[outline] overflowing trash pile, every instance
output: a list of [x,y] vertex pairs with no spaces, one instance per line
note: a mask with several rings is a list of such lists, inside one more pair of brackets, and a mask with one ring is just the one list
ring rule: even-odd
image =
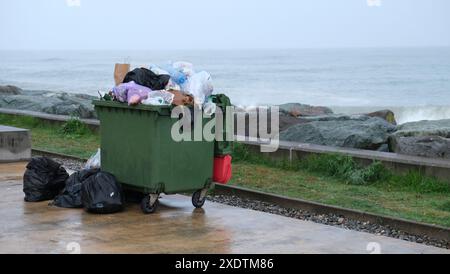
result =
[[[195,72],[193,64],[188,62],[181,61],[177,62],[169,63],[163,66],[151,65],[147,68],[142,67],[130,70],[130,64],[115,64],[114,78],[116,85],[110,92],[102,97],[102,99],[118,101],[132,106],[141,104],[148,105],[170,105],[201,106],[205,114],[210,115],[216,112],[216,107],[220,107],[223,113],[226,113],[226,107],[231,106],[229,98],[224,94],[213,94],[214,88],[211,76],[207,71]],[[215,141],[215,152],[213,178],[214,181],[220,183],[227,183],[231,177],[231,160],[229,142],[219,142]]]
[[210,73],[204,71],[196,72],[192,64],[187,62],[175,62],[162,66],[151,65],[147,68],[141,67],[129,71],[129,64],[116,64],[114,76],[116,85],[109,93],[101,97],[106,100],[113,100],[133,105],[143,104],[146,105],[176,105],[201,106],[212,114],[215,109],[215,105],[212,101],[211,96],[214,90]]

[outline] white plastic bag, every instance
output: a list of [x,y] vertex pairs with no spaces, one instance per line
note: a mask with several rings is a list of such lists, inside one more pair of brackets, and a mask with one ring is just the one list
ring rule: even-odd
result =
[[151,71],[157,75],[171,75],[167,71],[155,65],[152,65],[149,67]]
[[183,91],[192,95],[194,99],[195,104],[201,105],[205,102],[206,98],[212,94],[213,90],[213,86],[211,77],[209,73],[205,71],[202,71],[191,76],[182,88],[182,92]]
[[97,151],[97,152],[90,157],[86,163],[85,168],[85,169],[89,169],[100,168],[101,166],[101,152],[99,147]]
[[173,68],[181,72],[187,76],[188,78],[194,75],[195,73],[192,63],[181,61],[177,61],[179,62],[174,62],[172,65]]
[[172,104],[174,98],[174,94],[170,92],[164,90],[161,90],[157,91],[152,91],[148,93],[148,97],[147,99],[142,101],[142,104],[149,105],[168,105]]
[[181,90],[181,86],[178,84],[171,78],[166,86],[166,90]]
[[150,97],[143,101],[142,100],[142,104],[147,105],[168,105],[162,97]]

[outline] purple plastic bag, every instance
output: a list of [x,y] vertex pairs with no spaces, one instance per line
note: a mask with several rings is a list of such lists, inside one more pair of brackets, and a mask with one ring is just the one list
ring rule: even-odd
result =
[[129,105],[133,105],[138,104],[143,100],[147,99],[148,95],[148,93],[152,91],[150,88],[136,84],[134,81],[131,81],[127,83],[123,83],[113,88],[113,92],[118,101],[123,102],[128,102]]

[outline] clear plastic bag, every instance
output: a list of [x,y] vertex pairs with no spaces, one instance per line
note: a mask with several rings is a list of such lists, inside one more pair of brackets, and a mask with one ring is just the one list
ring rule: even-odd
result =
[[181,61],[179,61],[172,64],[172,67],[181,72],[188,77],[190,77],[194,75],[195,73],[192,63]]
[[181,86],[178,84],[171,78],[168,83],[166,87],[166,90],[181,90]]
[[158,75],[170,75],[169,72],[161,68],[156,65],[150,65],[149,69],[154,73]]
[[205,102],[206,98],[212,94],[214,88],[213,87],[212,80],[210,75],[207,71],[202,71],[191,76],[182,88],[183,91],[192,95],[194,99],[195,104],[201,105]]
[[153,91],[149,93],[148,94],[148,98],[142,101],[142,104],[149,105],[171,105],[174,99],[174,94],[164,90],[159,90],[161,91]]
[[142,101],[142,104],[147,105],[168,105],[162,97],[150,97]]
[[187,76],[180,71],[177,70],[171,67],[167,68],[167,69],[171,77],[171,79],[175,84],[180,85],[181,85],[187,81]]
[[101,152],[99,147],[97,151],[97,152],[90,157],[86,163],[84,168],[86,169],[90,169],[99,168],[101,167]]
[[171,63],[167,65],[162,67],[163,70],[168,72],[170,76],[173,83],[174,84],[182,86],[188,79],[190,77],[195,74],[192,64],[187,62],[179,61],[180,62]]

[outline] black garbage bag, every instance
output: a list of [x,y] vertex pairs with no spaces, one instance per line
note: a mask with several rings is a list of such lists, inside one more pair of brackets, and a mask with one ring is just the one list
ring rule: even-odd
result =
[[25,194],[24,200],[28,202],[34,202],[53,199],[65,186],[65,181],[69,176],[66,170],[58,163],[46,157],[33,157],[26,167],[26,170],[23,177],[23,190]]
[[148,69],[144,68],[137,68],[127,73],[122,83],[126,83],[132,81],[133,81],[137,84],[148,87],[153,90],[161,90],[165,88],[169,81],[170,77],[169,75],[158,75]]
[[66,181],[65,186],[61,193],[57,196],[55,198],[52,204],[59,207],[70,208],[79,208],[83,207],[81,196],[81,192],[82,184],[90,177],[100,172],[100,169],[86,169],[79,171],[75,172],[69,176],[69,177]]
[[114,175],[101,171],[92,176],[91,176],[84,181],[81,187],[81,195],[83,207],[89,212],[105,214],[117,212],[123,210],[124,201],[122,189],[121,185],[117,181]]

